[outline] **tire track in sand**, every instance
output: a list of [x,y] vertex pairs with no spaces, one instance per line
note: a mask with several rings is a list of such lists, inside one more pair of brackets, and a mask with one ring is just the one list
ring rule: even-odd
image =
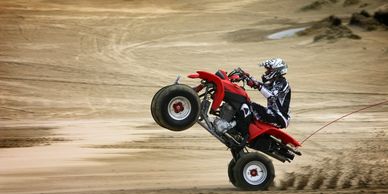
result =
[[[338,189],[380,188],[386,188],[388,181],[386,178],[388,175],[388,148],[386,148],[387,137],[384,131],[380,131],[374,138],[362,140],[351,150],[345,150],[341,153],[332,153],[336,156],[322,158],[321,161],[315,164],[303,166],[293,172],[285,174],[283,179],[276,185],[276,189],[281,190],[295,190]],[[342,153],[348,153],[345,155]]]

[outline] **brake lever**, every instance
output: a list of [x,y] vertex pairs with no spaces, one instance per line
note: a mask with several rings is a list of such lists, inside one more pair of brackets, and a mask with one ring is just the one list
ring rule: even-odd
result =
[[235,69],[234,71],[233,69],[228,75],[228,77],[230,77],[236,73]]

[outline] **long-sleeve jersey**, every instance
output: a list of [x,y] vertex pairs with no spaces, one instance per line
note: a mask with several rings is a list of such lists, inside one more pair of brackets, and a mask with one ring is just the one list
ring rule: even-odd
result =
[[287,81],[283,76],[275,81],[270,85],[263,85],[260,90],[260,91],[267,100],[267,105],[270,110],[281,117],[283,122],[284,122],[282,126],[287,127],[289,123],[290,117],[289,112],[289,108],[291,97],[291,89],[288,82]]

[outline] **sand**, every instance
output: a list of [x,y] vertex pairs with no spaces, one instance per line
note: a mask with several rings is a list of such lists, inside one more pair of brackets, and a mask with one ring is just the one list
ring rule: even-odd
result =
[[[293,90],[291,107],[292,121],[286,131],[301,141],[323,125],[348,113],[370,105],[388,100],[388,38],[386,29],[367,31],[355,26],[346,26],[362,39],[339,38],[334,41],[315,41],[313,36],[294,36],[276,40],[267,40],[267,35],[288,29],[306,27],[331,15],[343,18],[345,26],[352,13],[365,9],[371,13],[385,1],[362,1],[345,7],[343,1],[329,1],[318,9],[302,11],[302,7],[311,4],[309,0],[287,1],[253,0],[235,1],[229,0],[217,1],[133,0],[108,0],[67,2],[53,0],[17,1],[4,0],[0,4],[0,193],[188,193],[252,193],[239,191],[228,182],[227,166],[232,156],[226,148],[198,125],[182,132],[171,132],[158,126],[153,120],[150,111],[151,99],[158,89],[173,82],[178,74],[183,76],[182,83],[193,85],[198,82],[184,77],[198,70],[215,71],[220,68],[229,71],[239,66],[258,78],[264,71],[255,65],[260,61],[273,57],[281,57],[290,65],[287,77]],[[275,182],[266,193],[388,193],[388,102],[352,115],[329,126],[306,141],[300,149],[303,154],[291,163],[283,163],[273,160],[276,172]],[[257,91],[249,90],[250,98],[259,103],[266,103]]]

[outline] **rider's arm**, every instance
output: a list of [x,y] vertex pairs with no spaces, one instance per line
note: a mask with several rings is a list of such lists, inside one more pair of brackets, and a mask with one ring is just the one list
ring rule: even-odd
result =
[[249,76],[248,78],[247,85],[251,87],[252,88],[256,89],[261,90],[262,84],[262,83],[256,80],[253,76]]
[[278,97],[279,93],[285,92],[288,88],[288,82],[286,80],[282,80],[276,84],[275,85],[272,89],[273,90],[270,90],[263,85],[259,88],[259,90],[265,98],[275,97],[276,98]]
[[248,80],[247,85],[251,87],[259,90],[266,99],[267,97],[267,99],[273,96],[274,96],[273,92],[268,89],[262,84],[256,80],[253,76],[249,76],[249,82]]
[[260,89],[259,90],[264,97],[268,99],[269,98],[275,95],[271,92],[273,91],[268,90],[265,86],[262,85]]

